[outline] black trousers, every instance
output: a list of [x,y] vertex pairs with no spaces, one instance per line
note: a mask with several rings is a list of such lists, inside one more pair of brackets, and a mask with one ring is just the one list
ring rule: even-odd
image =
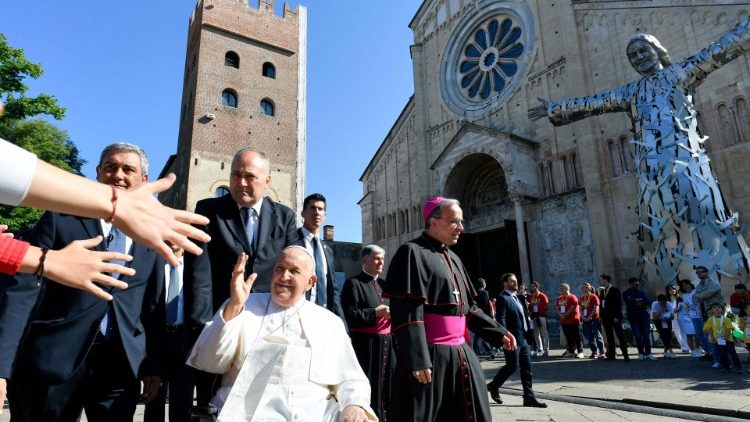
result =
[[184,326],[177,326],[165,331],[161,334],[166,338],[164,343],[167,348],[165,366],[162,373],[162,384],[158,396],[150,403],[145,406],[144,422],[165,422],[165,404],[167,396],[169,397],[169,422],[191,422],[190,411],[193,405],[194,379],[194,369],[185,364],[193,343],[190,338],[190,334],[185,330]]
[[60,384],[47,384],[33,376],[25,376],[25,372],[22,368],[15,372],[10,383],[10,391],[11,412],[13,419],[28,422],[45,422],[49,421],[64,422],[78,421],[83,409],[86,413],[87,419],[92,422],[132,422],[136,407],[140,394],[140,382],[133,374],[119,339],[114,339],[94,344],[78,369],[70,379]]
[[621,320],[615,322],[614,318],[602,315],[601,320],[607,340],[607,344],[606,357],[615,357],[615,334],[623,356],[628,356],[628,349],[627,351],[628,344],[625,338],[624,332],[623,332]]
[[494,387],[501,387],[508,378],[520,367],[520,375],[523,391],[523,395],[524,399],[529,399],[534,398],[534,394],[532,386],[532,378],[530,348],[528,342],[522,341],[514,351],[504,350],[505,364],[497,373],[491,382]]
[[575,324],[561,324],[561,327],[565,335],[567,342],[567,351],[571,353],[579,353],[583,352],[583,344],[579,328],[579,324],[573,323]]

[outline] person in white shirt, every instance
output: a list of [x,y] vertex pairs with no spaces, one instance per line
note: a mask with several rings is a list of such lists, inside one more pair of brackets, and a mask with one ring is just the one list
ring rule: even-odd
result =
[[230,296],[201,334],[188,359],[188,364],[203,371],[223,374],[221,385],[212,402],[219,410],[218,421],[238,421],[295,420],[360,422],[377,419],[370,405],[370,384],[358,362],[341,320],[323,308],[305,299],[305,292],[311,289],[316,280],[314,258],[303,246],[290,246],[283,250],[276,263],[271,282],[271,293],[250,293],[256,274],[242,281],[247,257],[244,253],[237,260],[230,285]]

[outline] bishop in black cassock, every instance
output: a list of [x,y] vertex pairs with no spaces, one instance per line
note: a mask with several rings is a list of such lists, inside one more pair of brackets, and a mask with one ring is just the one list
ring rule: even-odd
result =
[[395,356],[392,340],[390,314],[388,300],[382,297],[382,287],[384,280],[378,276],[383,272],[385,250],[375,245],[368,245],[362,249],[362,272],[346,281],[341,291],[341,302],[353,347],[360,365],[368,377],[371,387],[371,406],[381,422],[388,422],[393,411],[390,406]]
[[392,332],[396,339],[397,351],[396,377],[393,395],[395,412],[392,416],[391,421],[434,421],[479,422],[492,420],[484,377],[479,361],[464,336],[467,328],[494,345],[515,349],[515,338],[507,330],[476,306],[474,290],[461,260],[447,247],[456,243],[463,228],[463,213],[456,200],[438,197],[429,199],[423,208],[427,230],[419,237],[401,246],[392,259],[382,294],[390,300]]

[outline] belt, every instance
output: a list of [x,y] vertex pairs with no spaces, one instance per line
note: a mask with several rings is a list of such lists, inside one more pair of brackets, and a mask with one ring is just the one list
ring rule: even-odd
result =
[[184,324],[171,324],[167,323],[165,327],[165,332],[170,333],[175,333],[180,332],[184,328]]

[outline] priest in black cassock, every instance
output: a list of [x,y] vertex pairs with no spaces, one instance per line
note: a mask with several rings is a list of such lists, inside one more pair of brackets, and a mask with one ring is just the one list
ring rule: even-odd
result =
[[371,406],[381,422],[388,422],[392,413],[391,402],[391,386],[395,361],[395,353],[392,342],[390,312],[387,299],[382,298],[382,287],[384,280],[379,277],[383,270],[385,259],[385,251],[377,245],[367,245],[362,250],[362,272],[346,281],[341,291],[341,302],[353,347],[360,365],[368,377],[371,387]]
[[476,306],[474,290],[461,260],[447,247],[456,244],[463,229],[463,213],[457,200],[435,197],[428,200],[423,207],[426,230],[417,238],[402,245],[392,259],[382,293],[390,300],[392,332],[396,340],[397,352],[396,375],[393,394],[395,411],[390,421],[421,421],[488,422],[492,420],[484,377],[479,361],[464,336],[467,328],[493,345],[512,350],[516,348],[516,339],[502,326]]

